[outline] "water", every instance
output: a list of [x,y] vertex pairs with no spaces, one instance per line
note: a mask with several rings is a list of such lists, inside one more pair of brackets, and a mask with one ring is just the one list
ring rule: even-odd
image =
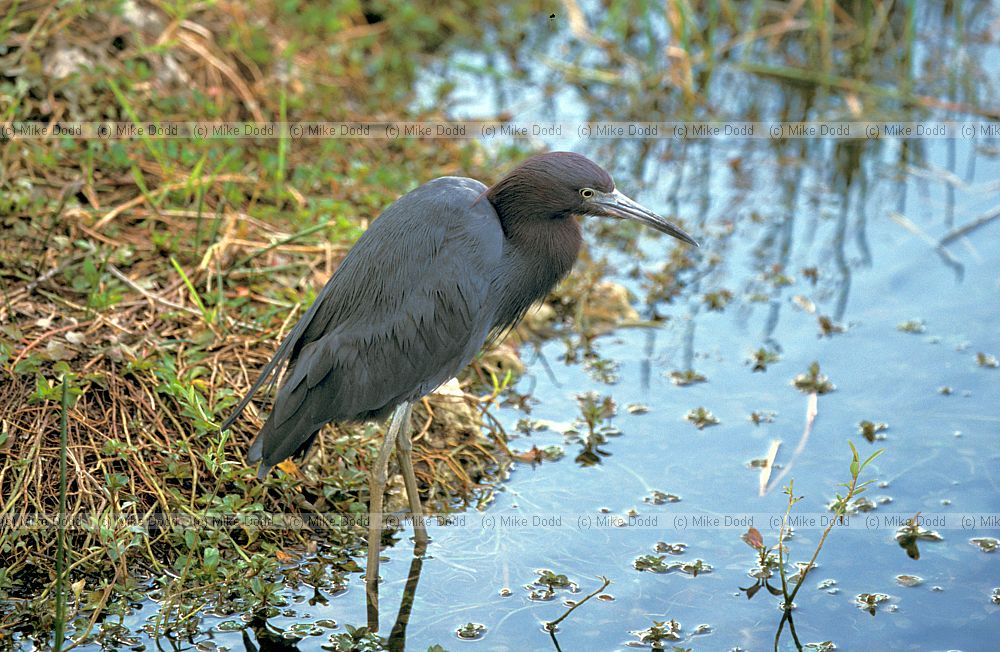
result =
[[[686,286],[676,300],[644,307],[668,318],[663,327],[623,329],[593,341],[593,354],[618,364],[616,384],[596,380],[582,362],[564,363],[565,341],[547,341],[518,387],[538,399],[529,418],[568,426],[579,413],[576,395],[589,390],[613,397],[620,409],[611,422],[623,432],[599,447],[609,454],[590,467],[573,462],[580,449],[555,428],[513,441],[516,449],[563,445],[565,458],[538,466],[518,465],[486,512],[495,524],[503,515],[564,515],[564,521],[608,514],[627,520],[630,513],[655,527],[443,528],[437,531],[410,614],[406,642],[494,650],[553,649],[543,624],[565,613],[564,599],[581,599],[609,577],[608,599],[591,599],[559,626],[561,649],[628,649],[653,622],[678,621],[680,640],[665,643],[700,649],[771,649],[780,619],[779,598],[762,591],[747,599],[756,554],[740,538],[746,527],[692,527],[697,514],[737,520],[751,512],[767,546],[775,543],[774,521],[787,507],[781,487],[794,478],[797,515],[823,517],[841,482],[849,480],[850,441],[865,455],[886,450],[864,473],[875,510],[852,515],[849,526],[833,530],[795,602],[794,625],[801,644],[832,641],[841,649],[984,649],[997,630],[1000,608],[990,597],[1000,583],[999,558],[971,544],[973,537],[998,537],[996,523],[968,514],[991,513],[999,502],[1000,373],[987,357],[1000,354],[997,307],[1000,303],[1000,220],[939,251],[928,242],[998,206],[1000,166],[996,141],[792,141],[781,143],[748,140],[583,142],[567,138],[545,140],[547,148],[576,150],[614,167],[619,187],[666,214],[680,216],[703,245],[692,269],[680,270]],[[501,84],[491,95],[468,73],[443,68],[442,77],[458,80],[456,116],[476,118],[504,106],[522,121],[618,118],[671,119],[604,89],[583,93],[546,67],[527,64],[527,82]],[[741,93],[718,97],[730,117],[754,116],[761,105],[800,119],[845,115],[800,89],[740,80]],[[643,276],[660,271],[674,242],[644,233],[639,248],[618,249],[594,234],[591,255],[608,258],[615,279],[644,300],[651,285]],[[665,562],[702,560],[712,571],[700,574],[639,572],[634,560],[656,552],[657,542],[687,544],[683,555],[665,555]],[[815,361],[837,390],[818,397],[818,414],[803,444],[808,398],[790,383]],[[919,511],[944,540],[919,542],[920,560],[911,559],[895,540],[898,524]],[[403,544],[392,551],[382,605],[395,605],[404,584],[409,551]],[[549,569],[580,585],[578,593],[559,590],[549,603],[529,598],[540,569]],[[920,62],[943,56],[952,35],[930,34],[935,18],[928,18],[914,56]],[[790,543],[792,561],[808,561],[822,534],[822,527],[799,527]],[[765,456],[773,439],[782,441],[770,490],[760,496],[759,471],[747,463]],[[683,417],[699,405],[713,412],[720,424],[699,431]],[[869,444],[857,431],[862,420],[889,424],[883,439]],[[765,372],[754,372],[747,360],[761,347],[780,356]],[[670,382],[670,372],[689,369],[704,375],[708,381],[681,388]],[[469,621],[487,628],[479,642],[459,642],[454,631]],[[571,53],[557,37],[544,52],[594,65],[594,59]],[[733,296],[722,311],[709,310],[704,296],[726,290]],[[898,119],[947,118],[955,114],[894,109]],[[865,593],[889,595],[871,614],[855,601]],[[657,505],[643,500],[655,490],[677,495],[681,501]],[[704,92],[718,95],[733,76],[719,73]],[[978,42],[985,61],[997,61],[996,44]],[[648,414],[631,414],[623,408],[632,402],[650,405]],[[747,418],[753,413],[773,414],[773,422],[755,425]],[[510,427],[524,414],[508,409],[500,415]],[[899,575],[919,575],[918,586],[901,586]],[[361,596],[357,592],[339,599],[351,611]],[[464,70],[489,64],[470,54]],[[396,618],[390,607],[381,624],[387,632]],[[961,85],[966,68],[948,69]],[[786,628],[780,647],[795,649]],[[839,331],[824,335],[819,317]],[[541,91],[553,79],[559,93]],[[592,234],[608,229],[588,223]]]
[[[878,447],[887,449],[865,477],[876,481],[867,495],[880,506],[853,519],[875,518],[873,530],[860,525],[833,531],[796,601],[795,626],[802,643],[830,640],[847,649],[981,649],[1000,615],[989,594],[1000,584],[996,557],[969,544],[973,536],[996,536],[996,529],[939,528],[944,541],[920,544],[921,559],[912,561],[895,542],[889,514],[951,515],[995,510],[997,500],[1000,371],[978,365],[975,354],[1000,352],[996,310],[1000,296],[997,243],[1000,223],[985,227],[952,249],[965,268],[961,279],[928,246],[889,217],[896,207],[892,162],[871,161],[872,177],[882,177],[858,208],[866,213],[867,251],[858,249],[855,231],[838,244],[836,210],[810,215],[805,206],[797,216],[785,269],[796,280],[762,304],[746,299],[760,268],[760,244],[770,224],[741,222],[726,245],[727,268],[701,280],[704,292],[730,287],[735,297],[723,312],[706,311],[696,295],[661,309],[671,318],[661,330],[625,329],[593,342],[597,355],[620,363],[618,383],[610,386],[594,380],[580,364],[559,364],[566,345],[555,340],[541,347],[552,373],[535,361],[522,383],[539,399],[531,418],[565,423],[578,413],[575,394],[589,390],[612,395],[621,407],[634,401],[652,406],[648,414],[630,415],[623,408],[613,422],[623,433],[602,447],[612,454],[588,469],[572,462],[577,449],[551,430],[514,442],[515,447],[566,445],[567,457],[538,467],[518,466],[490,509],[489,514],[599,514],[603,507],[624,518],[632,508],[668,527],[600,530],[543,527],[494,532],[440,531],[424,566],[408,632],[412,643],[454,640],[454,630],[469,620],[487,626],[481,649],[535,649],[549,644],[541,625],[565,611],[560,602],[532,602],[525,587],[536,579],[535,569],[548,568],[581,584],[577,600],[601,584],[594,577],[609,576],[613,601],[590,600],[561,625],[559,640],[564,649],[607,649],[623,646],[655,621],[675,619],[682,624],[683,645],[709,649],[770,647],[780,616],[777,598],[762,592],[749,601],[739,589],[753,584],[754,552],[739,539],[744,528],[688,529],[672,525],[673,514],[782,514],[786,501],[779,488],[759,497],[757,470],[748,469],[747,461],[764,456],[772,439],[783,440],[777,463],[787,464],[804,428],[807,399],[789,381],[816,360],[838,389],[818,398],[818,415],[807,443],[787,475],[803,498],[794,512],[823,514],[839,483],[849,479],[849,439],[866,455]],[[632,561],[653,552],[657,541],[688,544],[676,561],[705,560],[713,571],[696,577],[636,571]],[[945,204],[941,186],[910,178],[903,213],[940,233],[940,221],[931,218]],[[712,235],[726,219],[734,190],[718,190],[700,233],[707,257],[717,248]],[[382,604],[391,605],[402,583],[407,550],[395,549]],[[740,212],[766,214],[774,207],[768,187],[739,195]],[[957,192],[956,222],[963,223],[996,197]],[[814,301],[817,314],[835,315],[844,332],[820,338],[816,315],[800,308],[795,295]],[[807,561],[822,531],[802,528],[791,542],[793,560]],[[780,361],[755,374],[745,360],[762,344],[781,351]],[[668,373],[687,367],[686,345],[704,384],[674,387]],[[721,422],[701,432],[682,419],[689,408],[705,405]],[[998,159],[979,155],[972,187],[1000,178]],[[887,422],[886,439],[870,445],[856,433],[860,420]],[[890,594],[874,617],[853,603],[858,593]],[[654,489],[680,496],[680,502],[654,506],[643,501]],[[675,245],[657,237],[642,243],[655,270],[655,252]],[[774,411],[774,422],[755,426],[747,418],[752,411]],[[944,167],[945,147],[928,150],[928,166]],[[913,335],[898,328],[909,320],[923,320],[925,332]],[[903,588],[894,579],[903,574],[924,578],[918,587]],[[836,579],[836,595],[816,587],[825,579]],[[774,530],[756,521],[767,543],[774,544]],[[816,286],[800,272],[810,266],[819,270]],[[847,269],[838,269],[834,250],[842,245]],[[690,635],[699,624],[711,625],[710,634]],[[627,268],[625,256],[608,255]],[[337,600],[358,602],[358,593]],[[508,424],[520,415],[507,411]]]

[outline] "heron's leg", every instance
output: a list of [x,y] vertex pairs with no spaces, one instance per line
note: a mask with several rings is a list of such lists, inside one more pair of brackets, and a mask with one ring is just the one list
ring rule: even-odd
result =
[[394,410],[376,460],[370,471],[369,483],[370,488],[368,544],[366,575],[366,590],[368,601],[369,621],[375,613],[375,623],[368,622],[370,631],[377,631],[378,627],[377,615],[378,609],[378,581],[379,559],[383,517],[383,502],[385,486],[387,481],[389,460],[404,420],[402,416],[409,416],[409,404],[403,404]]
[[406,403],[406,409],[397,441],[397,457],[401,470],[414,523],[415,545],[414,553],[420,555],[426,548],[428,537],[424,522],[417,484],[412,462],[412,450],[411,405]]

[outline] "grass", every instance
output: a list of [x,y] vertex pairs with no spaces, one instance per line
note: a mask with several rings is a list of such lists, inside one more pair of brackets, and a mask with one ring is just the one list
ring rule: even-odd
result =
[[66,524],[65,520],[66,510],[69,396],[69,376],[63,373],[61,387],[59,478],[59,502],[58,521],[56,534],[55,591],[55,629],[53,635],[53,649],[58,652],[63,648],[66,606],[66,577],[65,570],[66,548]]

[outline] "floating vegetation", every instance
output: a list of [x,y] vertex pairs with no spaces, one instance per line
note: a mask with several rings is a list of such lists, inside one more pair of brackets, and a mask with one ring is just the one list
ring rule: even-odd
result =
[[687,550],[687,544],[683,543],[677,543],[657,542],[654,548],[656,552],[664,553],[672,555],[681,555]]
[[623,434],[622,430],[618,426],[611,424],[607,424],[598,428],[596,432],[603,437],[618,437]]
[[[323,628],[314,623],[294,623],[282,632],[282,638],[294,641],[299,641],[309,636],[319,636],[325,633]],[[293,611],[292,615],[295,615]]]
[[899,546],[904,549],[909,557],[916,560],[920,558],[918,541],[938,542],[944,539],[938,532],[924,528],[919,521],[919,513],[909,520],[908,523],[898,528],[894,536]]
[[807,372],[797,375],[792,382],[793,386],[800,391],[809,394],[816,394],[821,395],[835,391],[835,386],[825,375],[821,373],[819,363],[814,361],[810,366]]
[[989,553],[996,552],[999,547],[1000,549],[1000,540],[992,537],[977,537],[969,540],[969,543],[979,548],[982,552]]
[[643,502],[655,505],[660,505],[668,503],[677,503],[682,499],[674,494],[667,493],[657,490],[651,490],[650,495],[643,497]]
[[662,649],[662,643],[668,641],[676,641],[682,638],[681,631],[683,626],[677,621],[672,619],[668,621],[653,621],[653,625],[645,630],[632,632],[638,639],[640,643],[652,645],[656,649]]
[[753,352],[748,362],[752,367],[752,372],[763,372],[767,370],[768,365],[773,364],[779,361],[780,357],[777,351],[763,347]]
[[598,382],[609,385],[617,384],[620,380],[619,371],[621,366],[619,362],[605,358],[592,358],[587,360],[584,366],[585,370],[592,379]]
[[918,586],[924,583],[924,579],[918,576],[912,575],[902,574],[896,576],[896,582],[901,586],[910,588]]
[[710,411],[703,407],[699,407],[691,410],[685,415],[685,419],[693,424],[697,429],[702,430],[707,427],[718,425],[720,422],[718,418],[713,415]]
[[939,394],[947,396],[953,394],[954,391],[952,387],[946,385],[939,387],[938,392]]
[[528,599],[534,601],[543,602],[552,601],[555,597],[555,592],[548,589],[542,590],[534,589],[530,589]]
[[815,650],[818,652],[834,652],[838,648],[833,642],[828,640],[829,641],[807,643],[802,647],[809,650]]
[[515,422],[514,429],[515,432],[525,435],[529,435],[535,432],[543,431],[548,429],[548,425],[540,420],[528,418],[520,418]]
[[901,332],[913,334],[921,334],[926,331],[926,327],[924,321],[920,319],[911,319],[897,324],[897,330]]
[[800,578],[804,578],[807,573],[821,566],[815,562],[805,562],[799,561],[794,563],[795,573],[788,577],[788,582],[799,583]]
[[994,369],[1000,366],[1000,361],[993,355],[982,352],[978,352],[976,355],[976,362],[980,367]]
[[568,579],[565,574],[559,574],[547,569],[538,569],[536,572],[538,576],[531,585],[524,586],[529,592],[529,599],[533,601],[550,601],[554,599],[556,590],[566,590],[571,593],[575,593],[579,590],[576,584]]
[[639,403],[630,403],[626,405],[626,410],[629,414],[636,415],[642,415],[648,413],[650,409],[648,405],[643,404]]
[[634,560],[633,565],[636,570],[643,571],[647,571],[657,573],[667,573],[670,569],[670,564],[666,560],[666,555],[642,555]]
[[[767,593],[773,596],[782,597],[783,593],[782,588],[774,586],[770,583],[772,577],[778,564],[778,560],[777,556],[765,551],[764,558],[758,561],[758,566],[747,571],[748,575],[755,579],[755,583],[748,587],[739,587],[740,591],[746,594],[748,600],[753,598],[761,589],[766,589]],[[786,604],[785,600],[782,600],[781,604]]]
[[[866,497],[859,497],[847,504],[845,510],[845,514],[850,515],[861,513],[867,513],[877,509],[877,504],[872,500]],[[840,501],[839,496],[826,505],[828,510],[836,512],[840,507]]]
[[725,288],[717,291],[707,293],[703,295],[703,301],[709,311],[723,311],[726,305],[730,303],[733,298],[733,293]]
[[758,426],[763,423],[773,423],[777,414],[775,411],[767,410],[755,410],[749,415],[748,420],[756,426]]
[[558,445],[550,445],[540,449],[536,445],[526,451],[511,451],[511,458],[516,461],[525,463],[536,464],[545,461],[555,461],[565,456],[565,452],[564,448]]
[[467,640],[479,640],[485,635],[486,631],[485,625],[477,623],[469,622],[456,629],[456,634],[460,639]]
[[[577,401],[580,408],[580,415],[574,423],[574,427],[566,430],[563,434],[582,445],[582,449],[575,458],[576,462],[584,466],[592,466],[600,463],[602,458],[612,454],[599,447],[607,442],[608,437],[620,436],[623,432],[617,427],[607,422],[616,414],[617,408],[613,399],[609,396],[602,396],[595,392],[577,394]],[[579,428],[586,428],[587,433],[581,434]]]
[[1000,588],[994,588],[991,597],[991,602],[994,604],[1000,605]]
[[712,572],[712,566],[699,559],[691,561],[679,562],[668,562],[665,555],[642,555],[634,560],[633,565],[635,569],[644,572],[650,572],[661,574],[677,571],[696,577],[700,574],[706,574]]
[[765,276],[765,281],[768,282],[776,289],[789,286],[794,285],[795,281],[794,277],[788,275],[783,272],[781,266],[776,264],[772,268]]
[[764,548],[764,544],[762,535],[758,529],[751,527],[744,533],[740,537],[742,541],[755,550],[760,550]]
[[[785,514],[781,521],[776,544],[770,547],[765,545],[763,537],[757,529],[752,527],[740,538],[757,552],[758,569],[750,574],[758,580],[753,586],[739,588],[750,599],[762,588],[766,588],[769,593],[782,598],[777,606],[783,613],[773,642],[777,650],[785,625],[787,624],[797,647],[801,649],[793,624],[792,613],[796,608],[794,600],[809,572],[818,567],[817,560],[834,525],[843,522],[849,506],[858,495],[864,492],[873,481],[860,481],[861,472],[885,450],[880,449],[862,461],[855,445],[849,441],[852,456],[850,467],[851,481],[840,484],[847,490],[844,495],[837,494],[832,506],[835,516],[828,521],[809,561],[795,563],[796,573],[789,578],[786,571],[788,547],[786,543],[792,534],[789,522],[793,508],[803,498],[794,491],[794,480],[790,480],[784,491],[788,498]],[[780,586],[772,586],[769,581],[775,569],[780,577]],[[834,591],[832,583],[825,584],[821,583],[821,587],[825,586]]]
[[837,588],[837,580],[830,578],[820,581],[817,585],[817,589],[825,591],[831,595],[835,595],[839,593],[839,588]]
[[608,395],[601,395],[596,392],[579,393],[576,397],[581,414],[582,421],[592,433],[601,423],[609,420],[617,414],[617,407],[612,397]]
[[843,333],[845,331],[845,327],[835,322],[829,317],[821,314],[817,319],[821,337],[829,337],[835,334]]
[[[345,624],[345,632],[329,636],[328,641],[320,646],[323,650],[330,652],[373,652],[384,649],[385,641],[376,633],[372,632],[366,627],[355,627]],[[279,648],[280,649],[287,649],[287,645]]]
[[879,605],[891,599],[890,595],[882,593],[862,593],[855,597],[855,602],[858,607],[868,612],[874,616]]
[[539,576],[535,581],[534,584],[545,587],[549,589],[562,588],[571,588],[575,586],[568,578],[565,574],[557,574],[550,570],[546,569],[539,569],[537,572]]
[[888,429],[888,425],[883,422],[874,422],[867,420],[863,420],[858,425],[858,432],[867,442],[872,443],[877,440],[885,440],[885,435],[883,433]]
[[670,372],[669,376],[673,384],[680,387],[683,387],[704,382],[708,379],[704,375],[690,369],[682,371],[676,370]]
[[794,295],[791,299],[793,304],[794,304],[804,311],[810,314],[815,314],[816,310],[816,305],[811,299],[803,295]]
[[550,445],[541,449],[543,458],[548,461],[555,461],[562,458],[565,454],[565,450],[560,445]]

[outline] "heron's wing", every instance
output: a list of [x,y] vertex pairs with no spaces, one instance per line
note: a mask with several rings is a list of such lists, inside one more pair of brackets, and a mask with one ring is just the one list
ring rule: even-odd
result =
[[401,402],[420,397],[455,375],[474,356],[485,340],[493,320],[489,304],[493,276],[501,258],[503,237],[497,217],[488,202],[474,202],[486,187],[466,179],[442,178],[424,185],[391,205],[358,242],[281,348],[291,364],[272,411],[251,450],[251,459],[261,457],[267,468],[296,452],[325,422],[382,418]]
[[280,374],[281,370],[288,361],[297,343],[302,339],[302,335],[308,327],[321,307],[321,302],[318,298],[284,338],[275,354],[262,370],[257,380],[227,419],[221,425],[220,430],[227,430],[242,413],[255,395],[266,382],[275,382]]

